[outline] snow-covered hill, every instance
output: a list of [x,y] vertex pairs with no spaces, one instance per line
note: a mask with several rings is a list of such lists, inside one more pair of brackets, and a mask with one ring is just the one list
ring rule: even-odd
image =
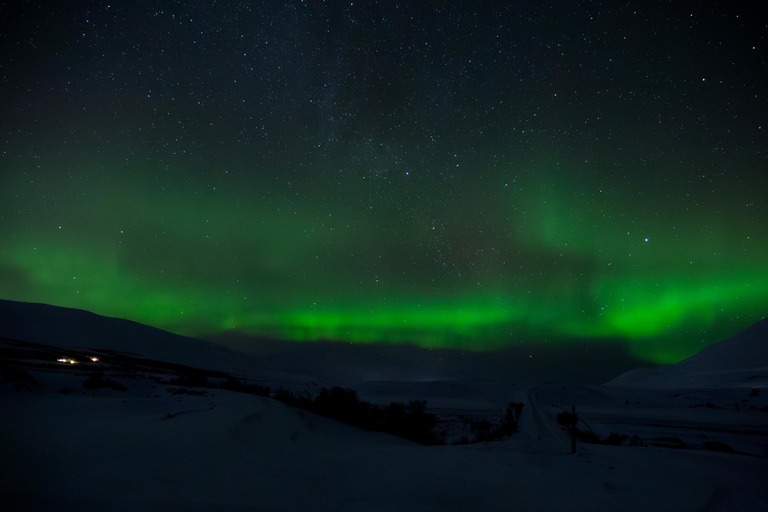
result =
[[690,389],[747,388],[760,388],[768,386],[768,317],[729,338],[706,348],[694,355],[674,365],[654,368],[641,368],[629,371],[606,383],[607,386],[630,387],[652,389]]
[[[78,350],[83,349],[109,351],[154,360],[209,370],[231,373],[239,377],[255,379],[265,383],[272,382],[277,386],[291,388],[311,381],[312,377],[274,370],[264,366],[257,357],[235,351],[216,343],[178,335],[132,321],[102,316],[86,311],[41,304],[0,300],[0,338],[42,344],[47,346]],[[61,353],[66,357],[66,349]]]
[[696,354],[676,365],[681,371],[707,371],[751,369],[768,367],[768,318],[764,318],[746,329],[725,340],[705,348]]
[[85,311],[48,305],[0,300],[0,336],[11,339],[65,348],[92,348],[118,351],[158,360],[201,366],[208,364],[220,364],[221,360],[231,359],[232,351],[210,342],[181,336],[128,320],[106,317]]

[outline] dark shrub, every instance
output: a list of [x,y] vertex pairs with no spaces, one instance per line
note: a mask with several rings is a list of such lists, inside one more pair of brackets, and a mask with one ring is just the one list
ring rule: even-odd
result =
[[210,383],[204,375],[199,373],[180,374],[176,379],[174,379],[169,383],[172,385],[190,387],[211,387]]
[[2,366],[0,369],[0,379],[13,382],[13,381],[31,383],[36,381],[32,375],[28,371],[24,369],[11,366]]
[[276,393],[275,398],[290,404],[307,409],[315,413],[333,418],[368,430],[385,432],[424,444],[442,444],[445,434],[435,432],[437,421],[436,416],[426,413],[426,401],[413,400],[407,405],[400,403],[393,403],[385,408],[375,406],[359,399],[355,391],[335,387],[330,390],[322,388],[315,399],[297,403],[296,397],[290,394]]
[[256,384],[249,384],[236,378],[229,376],[225,381],[219,384],[220,388],[232,391],[257,395],[260,396],[269,397],[270,393],[270,388]]
[[582,442],[592,444],[599,444],[601,441],[599,436],[593,432],[589,431],[583,431],[576,429],[576,434],[578,439]]
[[601,443],[616,446],[621,446],[629,437],[626,435],[620,435],[616,433],[612,433]]
[[117,391],[127,391],[128,389],[124,386],[118,382],[113,380],[105,379],[99,375],[93,374],[83,381],[83,386],[88,389],[93,389],[110,388]]
[[736,451],[731,447],[723,442],[715,441],[708,441],[703,443],[702,447],[707,450],[728,453],[733,453]]

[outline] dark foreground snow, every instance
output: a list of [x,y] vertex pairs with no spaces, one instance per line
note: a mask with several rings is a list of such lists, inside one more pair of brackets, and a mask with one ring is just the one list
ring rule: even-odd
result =
[[[368,432],[285,405],[273,399],[218,388],[180,385],[171,377],[182,370],[169,359],[184,351],[183,338],[166,338],[157,344],[140,328],[142,339],[114,338],[101,322],[97,338],[78,330],[89,343],[55,341],[55,321],[34,330],[35,346],[26,344],[23,322],[14,326],[14,341],[0,341],[0,448],[0,501],[2,510],[94,510],[423,511],[756,511],[768,511],[768,395],[759,364],[735,364],[742,376],[712,381],[710,375],[727,373],[733,368],[710,363],[684,366],[684,378],[672,369],[656,374],[652,382],[636,373],[616,380],[611,386],[514,385],[494,382],[376,382],[360,386],[362,398],[374,401],[428,399],[433,412],[448,415],[490,413],[512,400],[525,402],[519,433],[504,441],[469,445],[424,447],[386,434]],[[184,355],[183,364],[218,372],[232,368],[237,375],[278,387],[315,391],[318,384],[309,377],[244,368],[247,358],[202,342]],[[581,429],[603,439],[611,433],[623,436],[623,446],[581,443],[573,456],[567,435],[556,423],[556,414],[576,405]],[[103,351],[104,361],[84,361],[97,347],[100,337],[111,352]],[[79,358],[78,364],[56,362],[56,354]],[[744,360],[734,347],[724,361]],[[87,384],[95,373],[101,376],[101,385]],[[152,356],[164,362],[133,359]],[[58,310],[54,318],[68,322]]]
[[716,504],[740,505],[739,510],[768,510],[768,459],[701,450],[583,445],[571,456],[558,440],[531,438],[524,432],[510,442],[475,445],[424,447],[391,436],[366,432],[285,406],[274,400],[222,390],[199,396],[164,394],[155,399],[132,392],[102,396],[40,392],[6,394],[2,399],[4,415],[0,435],[4,453],[0,467],[1,497],[5,510],[367,510],[406,510],[639,511],[732,510]]

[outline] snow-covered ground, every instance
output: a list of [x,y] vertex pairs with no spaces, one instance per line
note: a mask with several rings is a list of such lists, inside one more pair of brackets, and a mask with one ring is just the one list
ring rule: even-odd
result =
[[[759,376],[764,359],[757,353],[766,349],[765,325],[749,334],[748,354],[734,355],[742,346],[731,343],[725,363],[719,370],[747,369],[746,380],[714,386],[711,380],[697,381],[694,374],[712,372],[708,364],[681,364],[685,388],[671,366],[651,385],[630,375],[604,386],[524,385],[484,381],[368,382],[358,387],[361,398],[372,401],[426,399],[433,412],[493,415],[509,401],[525,402],[519,432],[505,441],[455,446],[422,446],[385,434],[365,431],[282,404],[273,399],[218,388],[181,385],[173,377],[191,367],[213,372],[230,372],[254,382],[311,392],[324,384],[320,378],[250,366],[249,358],[204,342],[185,352],[187,339],[175,336],[156,343],[157,331],[132,323],[138,337],[111,337],[110,320],[72,312],[0,301],[0,337],[12,338],[0,343],[0,448],[0,502],[3,510],[234,510],[435,511],[470,510],[697,511],[768,511],[768,459],[765,450],[768,434],[768,389]],[[604,437],[612,432],[629,437],[622,446],[580,443],[572,456],[567,434],[556,422],[556,415],[576,405],[580,429]],[[10,330],[10,310],[37,324],[30,335],[20,321]],[[96,337],[82,323],[82,318],[99,325]],[[78,359],[78,364],[55,361],[54,355]],[[95,373],[101,376],[100,385],[86,385]],[[115,324],[125,333],[127,324]]]

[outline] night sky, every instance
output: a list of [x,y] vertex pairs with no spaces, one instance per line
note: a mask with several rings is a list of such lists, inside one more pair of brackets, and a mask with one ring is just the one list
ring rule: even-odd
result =
[[397,343],[491,351],[520,342],[560,344],[591,340],[625,344],[635,356],[658,363],[674,362],[755,322],[768,313],[768,27],[757,2],[321,1],[140,1],[8,2],[0,10],[0,298],[81,308],[199,337],[233,333],[289,339]]

